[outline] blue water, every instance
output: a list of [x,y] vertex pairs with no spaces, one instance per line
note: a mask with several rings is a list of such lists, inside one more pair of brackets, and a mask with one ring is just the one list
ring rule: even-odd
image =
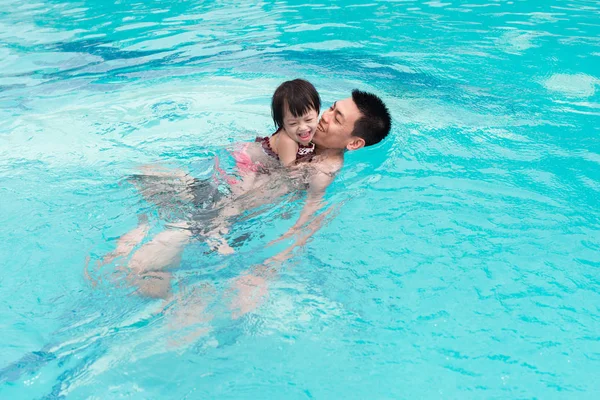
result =
[[[201,398],[485,398],[596,399],[600,394],[600,68],[600,5],[594,1],[497,1],[464,3],[451,1],[340,1],[327,3],[222,1],[39,1],[0,0],[0,371],[0,397],[8,399]],[[234,234],[251,234],[239,253],[222,258],[196,243],[187,249],[173,284],[179,299],[162,311],[160,302],[134,296],[118,275],[93,286],[83,273],[87,256],[94,262],[115,248],[117,238],[136,226],[138,214],[148,214],[153,234],[160,231],[165,221],[123,178],[144,164],[161,164],[199,174],[225,146],[271,132],[269,100],[276,85],[295,76],[312,80],[327,106],[356,87],[378,93],[391,108],[394,124],[391,136],[380,146],[348,154],[342,171],[326,196],[332,211],[321,230],[283,266],[258,309],[236,320],[227,306],[227,287],[234,277],[273,254],[264,245],[287,229],[299,212],[303,199],[290,197],[234,227]],[[189,340],[180,340],[192,331],[178,316],[186,312],[198,316],[199,299],[209,296],[212,321],[193,324],[204,332]]]

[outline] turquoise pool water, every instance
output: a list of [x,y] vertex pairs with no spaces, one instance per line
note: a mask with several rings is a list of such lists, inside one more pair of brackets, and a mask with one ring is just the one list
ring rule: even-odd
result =
[[[600,140],[600,5],[593,1],[372,1],[303,2],[193,1],[35,1],[0,0],[0,324],[0,397],[8,399],[303,398],[597,398],[600,393]],[[223,295],[233,277],[270,255],[264,245],[290,226],[302,201],[290,197],[258,218],[237,225],[234,232],[253,234],[240,252],[226,258],[207,253],[201,245],[190,245],[174,283],[180,299],[161,312],[159,302],[131,296],[127,287],[103,281],[94,288],[83,274],[86,257],[96,260],[115,248],[116,238],[136,226],[138,214],[147,213],[154,233],[163,225],[156,213],[123,178],[144,163],[160,163],[201,174],[215,154],[230,143],[270,132],[269,99],[278,82],[300,76],[313,81],[327,106],[356,87],[381,94],[395,117],[392,136],[379,147],[349,154],[344,169],[327,195],[334,212],[311,242],[286,263],[259,309],[233,320]],[[206,331],[190,339],[181,313],[199,314],[196,297],[217,293],[211,305],[212,322],[193,326]]]

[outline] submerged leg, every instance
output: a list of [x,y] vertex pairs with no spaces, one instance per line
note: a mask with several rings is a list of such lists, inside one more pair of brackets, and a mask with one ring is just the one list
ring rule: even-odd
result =
[[112,262],[115,258],[128,256],[136,246],[140,244],[147,234],[149,230],[148,218],[144,214],[138,216],[138,226],[122,236],[118,239],[117,246],[115,250],[104,257],[102,261],[102,265]]
[[186,244],[190,242],[191,232],[185,228],[187,224],[179,224],[180,229],[171,229],[162,232],[157,235],[150,241],[141,246],[133,255],[130,260],[128,265],[130,270],[129,278],[132,283],[139,288],[139,293],[154,298],[165,298],[169,295],[171,287],[171,274],[167,270],[178,266],[181,260],[181,256]]
[[143,174],[134,175],[130,176],[128,180],[136,187],[145,200],[159,207],[169,207],[174,199],[189,201],[193,200],[193,192],[192,187],[194,183],[194,179],[189,175],[182,171],[161,169],[154,166],[144,166],[140,168]]
[[170,341],[170,347],[179,347],[189,344],[201,336],[206,335],[211,329],[209,324],[213,317],[207,310],[209,303],[213,301],[217,291],[211,283],[205,282],[190,288],[185,286],[180,287],[180,291],[175,297],[175,305],[167,312],[168,318],[167,320],[170,327],[173,331],[173,337]]
[[234,253],[235,251],[229,244],[223,236],[224,235],[228,234],[229,230],[225,227],[220,227],[208,232],[206,240],[210,247],[215,250],[220,254],[225,255],[229,255]]
[[226,255],[233,254],[235,251],[229,244],[223,235],[227,235],[229,232],[229,227],[231,223],[230,219],[240,214],[241,210],[239,206],[230,200],[219,202],[218,208],[220,209],[218,217],[213,221],[214,228],[206,234],[206,238],[207,242],[211,248],[217,250],[219,254]]
[[120,237],[117,242],[116,250],[105,255],[101,260],[97,262],[93,268],[94,274],[91,274],[89,266],[90,258],[87,258],[84,273],[86,278],[95,286],[98,282],[93,276],[102,267],[121,257],[128,257],[135,247],[139,245],[146,236],[150,227],[148,223],[147,215],[143,214],[138,216],[138,226]]

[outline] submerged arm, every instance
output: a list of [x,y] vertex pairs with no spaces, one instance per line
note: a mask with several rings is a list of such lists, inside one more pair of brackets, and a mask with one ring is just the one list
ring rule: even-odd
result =
[[232,283],[231,289],[237,293],[232,300],[230,307],[234,319],[254,310],[262,304],[268,295],[268,282],[276,277],[283,262],[290,258],[294,249],[305,244],[311,236],[321,228],[325,219],[331,212],[333,208],[329,208],[314,219],[307,225],[305,230],[301,231],[296,240],[293,244],[274,256],[266,260],[263,264],[252,267],[250,271],[234,279]]
[[277,275],[281,263],[289,258],[295,248],[302,246],[322,227],[324,220],[331,212],[331,207],[311,221],[312,216],[323,207],[322,198],[326,189],[333,180],[333,176],[320,171],[311,178],[307,200],[296,223],[286,234],[272,243],[279,241],[296,234],[296,239],[293,244],[274,256],[266,260],[263,264],[255,266],[249,271],[233,281],[232,287],[237,293],[229,307],[233,310],[233,317],[237,318],[257,308],[264,300],[268,294],[268,281]]
[[[312,169],[309,180],[309,186],[307,192],[307,199],[301,211],[298,219],[292,227],[281,237],[270,243],[272,244],[278,242],[291,236],[299,232],[303,226],[307,224],[310,220],[323,206],[323,197],[327,188],[332,182],[337,172],[341,167],[343,159],[337,159],[330,160],[325,160],[308,167]],[[294,168],[304,168],[308,166],[304,164]]]
[[304,226],[316,212],[320,210],[323,206],[322,200],[326,190],[333,180],[333,176],[322,172],[318,172],[311,177],[309,185],[307,198],[305,204],[302,209],[299,217],[296,222],[284,236],[284,237],[288,237]]

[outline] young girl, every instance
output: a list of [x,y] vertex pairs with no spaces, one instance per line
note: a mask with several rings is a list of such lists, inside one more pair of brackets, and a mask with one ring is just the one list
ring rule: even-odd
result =
[[276,90],[272,98],[271,107],[271,113],[277,131],[270,136],[256,138],[255,143],[248,142],[237,145],[232,154],[236,164],[237,175],[240,179],[230,178],[219,168],[217,159],[216,169],[231,186],[232,193],[236,194],[245,193],[257,184],[256,179],[265,166],[273,161],[278,162],[287,167],[299,162],[309,161],[313,156],[315,148],[311,141],[318,125],[321,101],[318,93],[315,88],[310,82],[300,79],[295,79],[281,84]]
[[311,142],[316,130],[321,104],[319,95],[315,88],[310,82],[300,79],[295,79],[281,84],[276,90],[273,96],[271,106],[272,117],[277,130],[271,137],[256,138],[256,141],[261,143],[264,150],[267,154],[279,160],[283,166],[289,166],[297,162],[310,158],[314,152],[314,146]]
[[[277,131],[269,137],[257,137],[255,141],[259,143],[263,151],[249,143],[242,144],[232,155],[236,162],[237,175],[240,179],[231,179],[219,168],[217,160],[216,168],[230,185],[231,193],[236,197],[247,192],[253,188],[259,187],[272,178],[271,174],[265,174],[261,173],[265,156],[256,153],[266,153],[267,157],[276,159],[285,167],[291,166],[299,162],[309,161],[314,153],[315,145],[311,143],[318,124],[321,101],[318,93],[315,88],[310,82],[300,79],[283,82],[276,90],[271,101],[271,113]],[[222,238],[220,234],[227,232],[227,222],[222,222],[207,235],[221,243],[217,246],[220,252],[229,253],[233,251]],[[228,202],[229,204],[222,207],[219,216],[226,219],[240,213],[242,208],[251,208],[252,204],[243,205],[238,202]],[[249,199],[269,204],[268,198],[262,198],[256,194]],[[277,189],[272,186],[269,191],[270,196],[278,197]],[[258,183],[259,176],[262,177],[263,183]]]

